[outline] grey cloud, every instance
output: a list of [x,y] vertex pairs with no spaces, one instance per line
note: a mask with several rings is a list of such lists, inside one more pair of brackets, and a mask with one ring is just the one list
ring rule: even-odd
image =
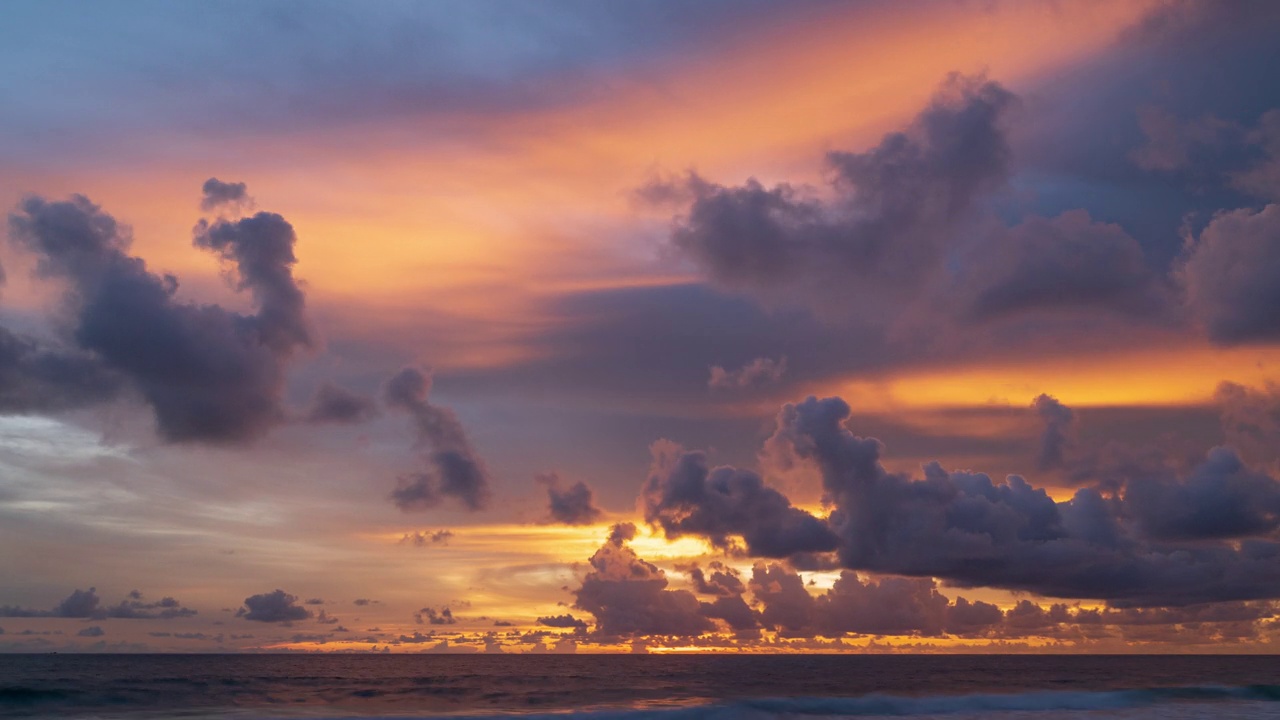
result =
[[415,621],[419,624],[440,625],[451,625],[456,624],[457,620],[449,607],[444,607],[440,609],[429,607],[424,607],[414,614]]
[[77,636],[84,637],[100,637],[106,634],[102,628],[98,626],[91,626],[77,631]]
[[1051,218],[1031,215],[1012,227],[989,230],[973,248],[957,278],[955,292],[969,320],[985,321],[1008,315],[1060,308],[1110,309],[1137,315],[1156,315],[1171,306],[1171,293],[1147,267],[1142,247],[1119,225],[1094,221],[1086,210],[1072,210]]
[[252,201],[247,192],[247,185],[243,182],[224,182],[212,177],[203,183],[202,190],[203,194],[200,205],[201,210],[207,212],[226,206],[237,208],[251,205]]
[[11,413],[45,412],[69,409],[104,402],[118,395],[123,384],[121,377],[106,367],[92,355],[73,349],[50,347],[33,339],[17,335],[0,326],[0,411]]
[[1276,618],[1280,605],[1273,601],[1229,602],[1158,608],[1087,608],[1059,603],[1045,606],[1024,598],[1006,611],[990,603],[958,597],[952,600],[941,593],[932,579],[892,577],[864,580],[846,570],[831,589],[814,595],[806,589],[799,575],[778,564],[756,564],[749,587],[763,606],[760,616],[764,625],[790,637],[863,635],[940,636],[1003,638],[1044,637],[1099,637],[1096,629],[1109,628],[1163,627],[1162,634],[1147,639],[1169,639],[1204,625],[1248,625],[1244,636],[1257,636],[1262,622]]
[[141,593],[135,590],[116,605],[104,605],[94,586],[86,590],[75,590],[50,610],[41,610],[11,606],[0,606],[0,617],[42,617],[100,619],[169,619],[196,615],[198,611],[185,607],[172,597],[165,597],[157,601],[146,601]]
[[709,575],[700,567],[695,566],[690,569],[690,576],[698,593],[722,596],[729,596],[740,595],[746,590],[737,571],[718,561],[714,561],[710,564],[711,570]]
[[356,393],[331,383],[326,382],[318,388],[304,416],[307,423],[318,424],[331,423],[354,424],[361,423],[371,419],[377,415],[377,406],[373,399]]
[[570,628],[579,633],[585,633],[587,629],[587,622],[574,617],[570,614],[562,614],[564,615],[539,617],[536,619],[536,623],[542,626],[558,628]]
[[[406,534],[400,539],[399,544],[409,544],[419,547],[424,547],[430,545],[447,545],[450,538],[454,536],[453,531],[446,529],[442,529],[435,531],[418,531]],[[357,604],[366,604],[368,603],[361,603],[357,600]]]
[[1066,454],[1073,439],[1074,412],[1050,395],[1040,394],[1033,402],[1033,407],[1045,424],[1037,460],[1038,467],[1043,470],[1058,468],[1064,465]]
[[1223,345],[1280,340],[1280,205],[1272,204],[1260,210],[1241,209],[1218,214],[1188,246],[1186,257],[1176,272],[1186,292],[1188,307],[1193,315],[1205,328],[1211,340]]
[[746,543],[746,552],[754,556],[785,557],[799,553],[831,551],[836,548],[837,538],[821,520],[793,506],[783,494],[767,486],[759,475],[753,472],[729,467],[710,468],[705,455],[699,452],[686,452],[672,443],[660,441],[653,446],[654,463],[641,493],[645,521],[662,528],[669,539],[688,534],[704,536],[719,548],[733,548],[733,538],[740,535]]
[[1224,382],[1218,387],[1215,398],[1221,409],[1221,423],[1228,445],[1239,451],[1241,455],[1256,463],[1270,463],[1280,459],[1280,386],[1268,383],[1264,389],[1251,389],[1234,383]]
[[537,476],[536,481],[546,487],[548,496],[548,511],[552,521],[568,525],[580,525],[591,524],[599,519],[604,513],[594,504],[594,494],[590,487],[580,481],[566,488],[561,486],[560,479],[554,472]]
[[67,280],[66,305],[73,319],[71,340],[113,372],[131,380],[155,411],[158,431],[166,441],[238,442],[253,439],[280,421],[285,366],[296,350],[311,346],[302,293],[292,276],[294,233],[292,227],[279,215],[263,213],[231,223],[222,220],[197,226],[195,243],[233,261],[240,289],[251,291],[256,309],[255,315],[241,315],[214,305],[185,304],[174,300],[178,280],[150,272],[142,260],[128,254],[130,232],[86,198],[78,194],[63,202],[29,196],[9,218],[11,240],[37,255],[40,276]]
[[[1280,596],[1280,543],[1255,537],[1275,526],[1270,504],[1278,486],[1272,478],[1245,473],[1219,450],[1188,477],[1169,476],[1128,483],[1120,498],[1107,498],[1093,488],[1082,489],[1070,500],[1058,504],[1017,475],[995,484],[986,475],[945,471],[936,463],[928,465],[921,481],[887,472],[880,463],[881,445],[877,440],[857,437],[843,426],[850,407],[838,398],[812,399],[782,409],[773,441],[787,447],[798,458],[818,465],[828,499],[835,507],[828,522],[841,539],[839,554],[844,567],[905,575],[941,577],[958,584],[1027,590],[1049,596],[1107,599],[1118,605],[1178,605],[1217,600],[1241,600]],[[1187,500],[1218,491],[1231,490],[1218,504],[1191,510]],[[1238,504],[1243,497],[1267,498],[1258,515],[1240,515]],[[1168,544],[1166,538],[1231,538],[1235,543]],[[1155,526],[1129,519],[1163,517]],[[1182,507],[1165,518],[1159,513]]]
[[1192,469],[1185,479],[1177,481],[1162,477],[1145,476],[1129,479],[1124,488],[1124,509],[1139,525],[1146,536],[1165,541],[1223,539],[1271,535],[1280,525],[1280,482],[1267,475],[1249,470],[1233,449],[1219,447],[1211,450],[1204,462]]
[[628,545],[610,540],[603,545],[589,560],[591,568],[575,593],[574,607],[590,613],[596,618],[596,632],[605,636],[651,635],[697,635],[711,630],[715,627],[702,612],[702,607],[694,595],[686,590],[668,590],[668,580],[662,570],[638,557]]
[[708,387],[714,390],[727,390],[751,388],[777,383],[786,372],[787,359],[785,356],[777,360],[765,357],[757,358],[736,370],[727,370],[720,366],[711,366]]
[[447,496],[456,499],[471,511],[483,509],[491,498],[488,469],[475,450],[455,414],[450,410],[432,405],[427,399],[431,384],[431,375],[417,368],[406,367],[390,379],[384,389],[384,400],[388,406],[407,412],[413,417],[421,444],[427,448],[426,459],[432,470],[401,477],[390,497],[402,511],[422,510],[436,506]]
[[243,607],[237,611],[236,616],[246,620],[271,623],[285,623],[307,619],[313,614],[299,603],[297,597],[278,589],[271,592],[255,595],[245,598]]
[[1016,98],[1001,86],[983,78],[952,75],[905,131],[887,134],[876,147],[862,153],[832,152],[826,158],[835,175],[836,198],[827,203],[785,183],[770,189],[753,180],[736,187],[720,186],[693,175],[686,185],[694,200],[672,233],[672,244],[709,273],[713,280],[729,288],[816,293],[819,300],[846,299],[850,287],[870,297],[873,293],[906,292],[923,280],[941,259],[940,247],[972,212],[981,194],[1001,185],[1007,176],[1010,153],[1001,124]]

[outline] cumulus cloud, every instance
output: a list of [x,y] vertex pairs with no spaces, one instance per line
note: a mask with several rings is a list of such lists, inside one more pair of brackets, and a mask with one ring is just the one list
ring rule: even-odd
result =
[[414,619],[418,624],[441,625],[452,625],[458,623],[449,606],[438,609],[431,607],[424,607],[414,614]]
[[1064,465],[1069,446],[1073,439],[1074,423],[1074,412],[1055,398],[1043,393],[1035,398],[1032,406],[1044,423],[1045,428],[1043,432],[1037,459],[1038,467],[1042,470],[1058,468]]
[[550,519],[554,522],[569,525],[584,525],[593,523],[603,515],[603,511],[595,506],[593,490],[583,482],[579,481],[567,487],[562,487],[560,477],[553,472],[536,476],[536,481],[546,487],[548,496],[548,511]]
[[[167,441],[237,442],[256,438],[283,418],[281,404],[286,366],[297,350],[313,346],[301,291],[293,277],[295,235],[292,226],[279,215],[266,212],[237,220],[200,221],[195,230],[194,245],[214,252],[232,265],[238,289],[250,292],[256,312],[248,316],[215,306],[178,302],[176,277],[152,273],[141,259],[128,254],[132,233],[84,196],[76,195],[62,202],[29,196],[9,218],[12,242],[36,255],[38,275],[66,282],[65,305],[72,320],[69,342],[111,373],[128,379],[154,409],[158,432]],[[50,379],[48,359],[34,364]],[[24,355],[29,369],[37,355],[28,347]],[[103,376],[102,370],[87,377]]]
[[1270,383],[1259,389],[1249,388],[1235,383],[1225,382],[1218,387],[1215,398],[1221,409],[1221,421],[1227,444],[1255,463],[1273,463],[1280,459],[1280,386]]
[[402,476],[391,494],[392,501],[403,511],[422,510],[437,506],[446,496],[456,499],[471,511],[483,509],[490,500],[489,475],[486,465],[475,450],[455,414],[450,410],[432,405],[428,400],[431,383],[430,374],[418,368],[406,367],[391,378],[384,388],[384,400],[388,406],[410,413],[415,423],[419,443],[426,448],[425,459],[430,467],[429,471]]
[[77,636],[84,637],[100,637],[106,634],[102,628],[98,626],[92,626],[81,629],[77,632]]
[[244,606],[237,611],[236,616],[246,620],[270,623],[285,623],[312,618],[312,613],[299,603],[299,598],[278,589],[271,592],[253,595],[244,599]]
[[558,616],[550,616],[538,617],[535,622],[541,626],[557,628],[566,628],[571,629],[580,634],[585,633],[588,627],[586,622],[566,613]]
[[1154,314],[1169,306],[1169,296],[1157,277],[1148,269],[1142,247],[1119,225],[1094,221],[1085,210],[1071,210],[1051,219],[1034,215],[1009,228],[992,229],[974,246],[972,257],[966,258],[956,281],[956,297],[968,319],[982,321],[1015,314],[1058,308],[1110,309],[1139,314]]
[[306,422],[314,424],[336,423],[343,424],[357,424],[371,419],[377,415],[377,406],[373,399],[356,393],[331,383],[324,383],[317,390],[304,416]]
[[[723,286],[737,289],[802,292],[826,301],[847,299],[850,293],[906,292],[920,283],[939,262],[941,245],[971,216],[980,195],[1002,184],[1007,176],[1010,152],[1002,124],[1016,98],[1000,85],[984,78],[953,75],[904,131],[887,134],[878,145],[864,152],[831,152],[826,160],[834,176],[834,197],[826,201],[786,183],[769,188],[752,179],[740,186],[722,186],[692,175],[682,190],[693,199],[686,214],[676,222],[671,244]],[[667,198],[680,195],[651,188],[646,195]]]
[[135,590],[117,604],[104,606],[94,586],[85,590],[76,589],[50,610],[42,610],[10,606],[0,606],[0,617],[43,617],[97,619],[169,619],[196,615],[198,611],[185,607],[171,596],[155,601],[147,601],[141,592]]
[[253,202],[247,191],[247,185],[243,182],[224,182],[211,176],[202,186],[202,196],[200,207],[203,212],[210,212],[228,206],[234,209],[251,207]]
[[581,586],[576,590],[574,606],[595,616],[597,633],[607,636],[650,635],[655,634],[696,635],[712,630],[715,626],[701,611],[701,604],[690,591],[668,589],[668,581],[664,571],[638,557],[622,538],[627,534],[620,533],[605,543],[589,560],[591,569],[584,577]]
[[[1278,489],[1274,479],[1237,478],[1239,468],[1220,450],[1185,478],[1174,473],[1126,484],[1118,497],[1108,497],[1092,487],[1059,504],[1016,475],[999,484],[982,474],[944,471],[936,462],[926,466],[923,480],[887,472],[880,463],[882,447],[878,440],[857,437],[842,425],[851,411],[841,399],[811,399],[783,408],[774,441],[786,444],[797,457],[815,463],[821,472],[828,501],[835,505],[829,523],[840,538],[839,556],[845,567],[907,575],[945,578],[958,584],[1004,587],[1059,597],[1102,598],[1120,604],[1151,605],[1262,598],[1280,594],[1280,544],[1262,537],[1271,525],[1240,521],[1232,504],[1206,507],[1202,516],[1190,512],[1169,517],[1156,527],[1132,519],[1158,516],[1157,506],[1184,507],[1183,498],[1198,496],[1203,485]],[[1168,544],[1169,538],[1232,538],[1237,543]]]
[[431,545],[447,545],[449,540],[453,537],[455,533],[447,528],[434,531],[418,531],[407,533],[400,539],[399,544],[408,544],[417,547],[425,547]]
[[1188,242],[1185,258],[1175,272],[1185,290],[1187,305],[1192,315],[1205,329],[1211,340],[1225,345],[1280,340],[1280,205],[1271,204],[1260,210],[1242,209],[1223,212],[1214,217],[1196,239]]
[[660,526],[668,538],[690,535],[703,536],[718,548],[731,549],[736,538],[742,537],[747,554],[766,557],[784,557],[807,552],[823,552],[835,549],[838,540],[823,521],[796,507],[780,492],[766,485],[756,472],[729,467],[711,468],[704,453],[685,451],[674,443],[660,441],[652,447],[654,462],[640,495],[646,522]]
[[727,370],[720,366],[711,366],[708,387],[713,390],[729,390],[751,388],[777,383],[786,372],[787,358],[784,356],[777,360],[765,357],[757,358],[737,370]]
[[[1050,597],[1101,599],[1118,606],[1153,606],[1280,597],[1280,545],[1276,536],[1280,515],[1280,483],[1268,475],[1250,470],[1231,449],[1213,449],[1200,464],[1185,470],[1173,465],[1095,467],[1103,479],[1059,503],[1015,474],[998,483],[983,473],[948,471],[936,462],[925,465],[923,479],[886,471],[881,461],[884,446],[875,438],[857,437],[845,425],[852,411],[841,398],[809,399],[782,408],[768,445],[770,453],[793,465],[810,465],[820,474],[830,515],[823,520],[791,506],[786,497],[764,485],[756,473],[731,467],[708,469],[704,456],[667,445],[657,447],[655,466],[640,493],[647,520],[664,529],[668,536],[695,535],[728,549],[741,537],[748,555],[813,563],[815,553],[833,550],[840,565],[848,569],[945,580],[956,585],[994,587],[1033,592]],[[1046,397],[1037,403],[1058,433],[1071,418],[1068,409]],[[1062,441],[1052,433],[1050,447]]]

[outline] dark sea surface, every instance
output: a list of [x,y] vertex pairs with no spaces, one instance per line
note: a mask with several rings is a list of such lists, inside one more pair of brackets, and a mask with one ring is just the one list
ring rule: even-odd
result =
[[115,718],[163,718],[535,716],[639,719],[883,717],[998,718],[1280,718],[1280,656],[892,656],[874,655],[722,656],[194,655],[0,655],[0,717]]

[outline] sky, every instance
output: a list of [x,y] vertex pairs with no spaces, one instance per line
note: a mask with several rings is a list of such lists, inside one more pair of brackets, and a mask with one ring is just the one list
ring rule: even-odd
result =
[[1275,652],[1280,650],[1280,74],[1280,5],[1268,2],[1129,0],[858,2],[672,1],[207,2],[13,0],[0,9],[0,268],[0,652]]

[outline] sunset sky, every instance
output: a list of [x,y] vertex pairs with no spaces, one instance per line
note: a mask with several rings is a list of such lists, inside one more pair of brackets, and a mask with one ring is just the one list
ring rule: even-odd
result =
[[83,2],[15,0],[0,10],[0,197],[7,219],[0,262],[0,651],[721,652],[849,651],[1280,652],[1280,4],[1224,1],[793,1]]

